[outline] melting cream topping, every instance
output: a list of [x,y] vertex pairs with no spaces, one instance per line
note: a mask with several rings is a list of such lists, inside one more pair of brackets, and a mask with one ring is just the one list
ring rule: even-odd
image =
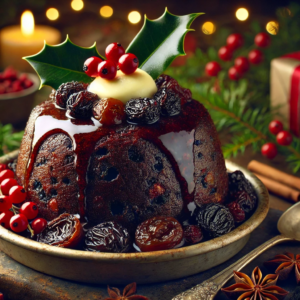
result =
[[157,92],[157,88],[155,82],[150,75],[141,69],[137,69],[133,74],[127,75],[121,71],[117,71],[117,75],[115,79],[109,80],[98,77],[89,85],[88,90],[96,94],[101,98],[112,98],[117,99],[123,102],[124,104],[128,101],[133,98],[143,98],[145,97],[150,98]]

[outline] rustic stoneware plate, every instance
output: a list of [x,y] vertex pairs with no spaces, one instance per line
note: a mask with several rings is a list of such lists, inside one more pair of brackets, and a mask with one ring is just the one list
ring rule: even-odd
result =
[[97,253],[60,248],[32,241],[16,234],[0,226],[0,250],[15,260],[31,268],[44,273],[66,279],[90,283],[113,284],[127,284],[128,282],[147,283],[166,281],[180,278],[195,274],[211,268],[224,262],[240,251],[245,245],[249,239],[251,232],[263,221],[267,214],[269,205],[269,199],[267,190],[261,182],[252,174],[248,171],[232,163],[227,161],[226,166],[229,171],[241,170],[253,185],[258,195],[259,199],[258,207],[252,216],[244,223],[231,232],[221,237],[198,244],[177,249],[144,253],[115,254],[113,253]]

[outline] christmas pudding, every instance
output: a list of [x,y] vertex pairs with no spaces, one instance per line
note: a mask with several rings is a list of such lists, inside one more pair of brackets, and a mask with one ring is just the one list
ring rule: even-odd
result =
[[43,85],[47,84],[55,88],[47,101],[36,107],[32,112],[25,131],[16,168],[15,180],[7,170],[0,172],[2,199],[15,214],[4,212],[0,217],[0,224],[17,232],[23,232],[28,225],[33,238],[40,242],[60,247],[76,248],[100,252],[132,252],[134,246],[137,251],[156,251],[197,243],[204,239],[215,238],[227,233],[250,216],[257,204],[257,196],[254,189],[241,172],[227,173],[217,133],[209,114],[201,103],[193,99],[190,91],[180,86],[176,80],[167,75],[161,75],[174,58],[183,53],[183,37],[191,23],[199,14],[194,14],[183,17],[177,17],[166,12],[161,19],[178,21],[174,28],[166,28],[173,40],[176,51],[170,51],[170,47],[162,47],[167,40],[156,41],[152,46],[142,50],[140,46],[145,39],[145,34],[152,34],[147,22],[126,51],[119,43],[112,43],[106,49],[106,58],[99,55],[95,47],[81,48],[67,40],[62,44],[54,47],[46,45],[40,53],[27,59],[39,74]]

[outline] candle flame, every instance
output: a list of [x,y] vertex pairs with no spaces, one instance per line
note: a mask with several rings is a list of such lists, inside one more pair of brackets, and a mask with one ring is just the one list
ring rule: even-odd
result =
[[35,23],[34,22],[34,17],[31,11],[27,10],[25,11],[24,11],[21,17],[21,30],[23,35],[25,36],[29,36],[33,34],[34,30]]

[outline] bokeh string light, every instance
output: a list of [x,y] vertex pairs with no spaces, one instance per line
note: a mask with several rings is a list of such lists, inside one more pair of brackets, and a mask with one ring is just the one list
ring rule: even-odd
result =
[[136,23],[140,22],[141,18],[141,14],[137,11],[133,11],[128,14],[128,18],[129,22],[133,24],[138,24]]
[[212,22],[208,21],[206,22],[202,25],[202,29],[201,27],[203,33],[207,35],[211,35],[212,34],[216,31],[216,27],[214,23]]
[[53,21],[58,19],[59,15],[59,13],[57,9],[55,8],[50,8],[46,11],[46,15],[48,19]]
[[78,11],[82,10],[84,6],[84,2],[81,0],[74,0],[71,2],[71,6],[73,10]]
[[267,32],[268,32],[273,35],[276,35],[277,34],[279,30],[279,26],[278,22],[274,21],[271,21],[266,24],[266,28]]
[[108,18],[112,16],[113,14],[113,8],[107,5],[100,8],[100,15],[105,18]]
[[249,13],[247,9],[245,8],[239,8],[236,12],[236,18],[241,21],[244,21],[248,19],[249,15]]

